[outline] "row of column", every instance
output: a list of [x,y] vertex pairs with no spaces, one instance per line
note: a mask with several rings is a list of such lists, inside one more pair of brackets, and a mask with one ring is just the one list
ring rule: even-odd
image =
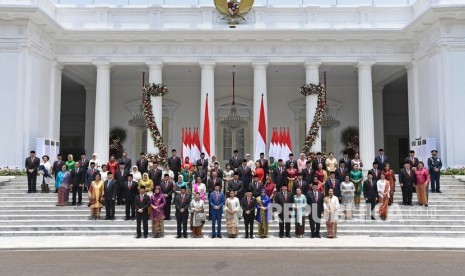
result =
[[[101,160],[109,160],[109,152],[110,94],[110,72],[111,64],[105,61],[93,63],[97,68],[97,76],[95,110],[94,150]],[[359,106],[360,154],[361,160],[371,160],[375,155],[374,132],[373,103],[372,80],[371,71],[373,62],[359,62],[358,67],[359,73],[358,77],[359,89]],[[205,104],[208,97],[210,125],[210,131],[211,155],[215,155],[216,135],[216,124],[214,100],[214,71],[215,63],[211,61],[199,62],[201,68],[200,125],[200,134],[202,136],[205,113]],[[254,71],[253,110],[253,141],[256,141],[261,100],[263,94],[267,126],[268,126],[267,105],[267,93],[266,70],[269,62],[263,61],[257,61],[252,63]],[[306,73],[306,83],[319,83],[319,68],[322,62],[316,61],[307,61],[305,65]],[[162,62],[155,61],[147,64],[149,68],[149,83],[162,83]],[[306,99],[307,132],[311,125],[317,105],[317,95],[308,95]],[[152,97],[153,114],[158,127],[162,132],[162,97]],[[147,152],[152,153],[159,151],[155,147],[150,133],[148,133],[147,146]],[[312,149],[313,152],[321,151],[321,129]]]

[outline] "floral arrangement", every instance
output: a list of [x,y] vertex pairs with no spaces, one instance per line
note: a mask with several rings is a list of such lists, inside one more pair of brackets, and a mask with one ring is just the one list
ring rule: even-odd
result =
[[160,165],[161,164],[166,165],[168,156],[167,152],[167,148],[164,143],[162,136],[156,123],[152,111],[151,96],[165,96],[168,92],[166,85],[153,83],[147,85],[143,87],[142,91],[143,93],[142,102],[144,113],[145,120],[147,127],[150,132],[152,137],[154,140],[155,147],[159,148],[159,153],[155,156]]
[[25,169],[21,169],[17,167],[11,167],[5,166],[7,167],[0,167],[0,176],[22,176],[26,175],[26,173]]
[[441,173],[443,175],[465,175],[465,167],[461,167],[457,168],[447,168],[446,170],[442,170]]
[[320,123],[324,114],[325,104],[324,94],[325,90],[323,84],[316,84],[311,83],[303,85],[300,89],[300,93],[305,96],[312,95],[317,95],[318,97],[317,102],[317,106],[315,114],[312,123],[308,132],[305,139],[304,145],[302,151],[309,159],[310,157],[310,149],[314,143],[317,137],[320,127]]
[[110,138],[109,156],[113,156],[117,159],[121,158],[122,156],[123,150],[123,146],[122,145],[126,139],[127,135],[125,129],[119,127],[115,127],[110,130],[109,140]]

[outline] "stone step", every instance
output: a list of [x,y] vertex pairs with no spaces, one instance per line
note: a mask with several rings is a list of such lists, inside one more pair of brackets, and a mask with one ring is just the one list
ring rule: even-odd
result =
[[[387,231],[389,230],[372,233],[374,232],[370,230],[338,230],[338,236],[365,236],[388,237],[413,237],[424,236],[447,237],[465,237],[465,232],[457,231]],[[0,236],[107,236],[111,235],[126,236],[135,236],[135,229],[131,230],[114,230],[110,231],[92,230],[72,231],[74,230],[60,231],[1,231]],[[270,231],[268,236],[278,237],[278,231]],[[209,238],[209,231],[203,231],[203,238]],[[241,229],[238,237],[243,238],[243,229]],[[228,237],[225,229],[222,233],[224,238]],[[175,233],[166,233],[167,236],[175,236]],[[306,238],[302,240],[307,240],[309,233],[306,229]],[[322,237],[326,236],[325,231],[322,231]],[[258,238],[255,230],[254,236]],[[191,236],[190,231],[188,231],[189,237]],[[151,235],[151,231],[149,229],[149,236]],[[295,234],[291,234],[293,238]],[[307,242],[311,242],[310,238]]]

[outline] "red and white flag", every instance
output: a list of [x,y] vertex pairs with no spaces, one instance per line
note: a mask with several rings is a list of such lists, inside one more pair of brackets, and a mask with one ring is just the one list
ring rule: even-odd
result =
[[207,94],[205,106],[205,111],[203,131],[203,135],[202,139],[203,141],[202,148],[202,152],[204,152],[206,158],[210,158],[210,152],[211,154],[210,147],[210,122],[209,117],[208,98],[208,94]]
[[184,156],[186,156],[185,153],[186,149],[185,138],[185,132],[183,127],[182,129],[182,140],[181,155],[182,160],[184,160]]
[[191,152],[193,159],[190,160],[192,161],[190,162],[195,163],[196,160],[200,159],[200,147],[201,149],[200,142],[199,134],[198,132],[198,128],[194,128],[194,132],[193,143],[191,150]]
[[291,152],[292,154],[292,143],[290,135],[290,131],[288,127],[287,130],[287,148],[290,154]]
[[[191,158],[191,142],[190,133],[190,129],[186,128],[185,135],[185,139],[186,149],[184,157],[189,157],[190,160]],[[184,160],[181,161],[184,163]]]
[[275,150],[275,129],[273,126],[272,131],[272,136],[270,141],[269,154],[270,157],[275,157],[276,155],[274,154]]
[[255,150],[254,155],[254,159],[257,160],[260,158],[260,153],[265,153],[266,151],[266,131],[267,133],[266,122],[264,104],[264,99],[262,94],[262,96],[260,108],[260,112],[258,126],[256,140]]
[[284,148],[284,139],[283,134],[281,126],[280,128],[278,138],[278,150],[277,148],[278,154],[278,159],[287,160],[284,156],[285,155]]

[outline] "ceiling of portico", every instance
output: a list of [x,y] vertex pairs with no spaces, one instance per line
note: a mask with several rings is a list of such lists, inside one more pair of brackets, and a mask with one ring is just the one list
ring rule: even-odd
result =
[[[253,68],[249,65],[238,65],[234,66],[232,65],[217,65],[215,68],[215,86],[232,86],[232,72],[235,71],[236,94],[240,97],[250,98],[250,89],[241,89],[244,87],[249,87],[253,86]],[[201,86],[201,68],[197,65],[164,65],[162,75],[163,81],[167,86],[177,85]],[[272,64],[267,67],[267,85],[287,85],[300,86],[305,83],[305,69],[303,65],[274,65]],[[142,72],[145,72],[145,83],[149,82],[148,69],[145,65],[131,66],[113,66],[111,69],[111,86],[123,85],[130,86],[142,85]],[[353,65],[322,65],[320,68],[320,79],[323,83],[323,72],[327,71],[327,82],[328,86],[335,85],[357,85],[358,79],[357,68]],[[96,70],[94,65],[66,65],[64,71],[66,75],[86,87],[94,88],[96,81]],[[381,87],[396,79],[405,73],[406,69],[402,66],[380,65],[374,65],[372,71],[373,87]],[[223,98],[231,96],[231,89],[220,89],[216,95],[217,98]]]

